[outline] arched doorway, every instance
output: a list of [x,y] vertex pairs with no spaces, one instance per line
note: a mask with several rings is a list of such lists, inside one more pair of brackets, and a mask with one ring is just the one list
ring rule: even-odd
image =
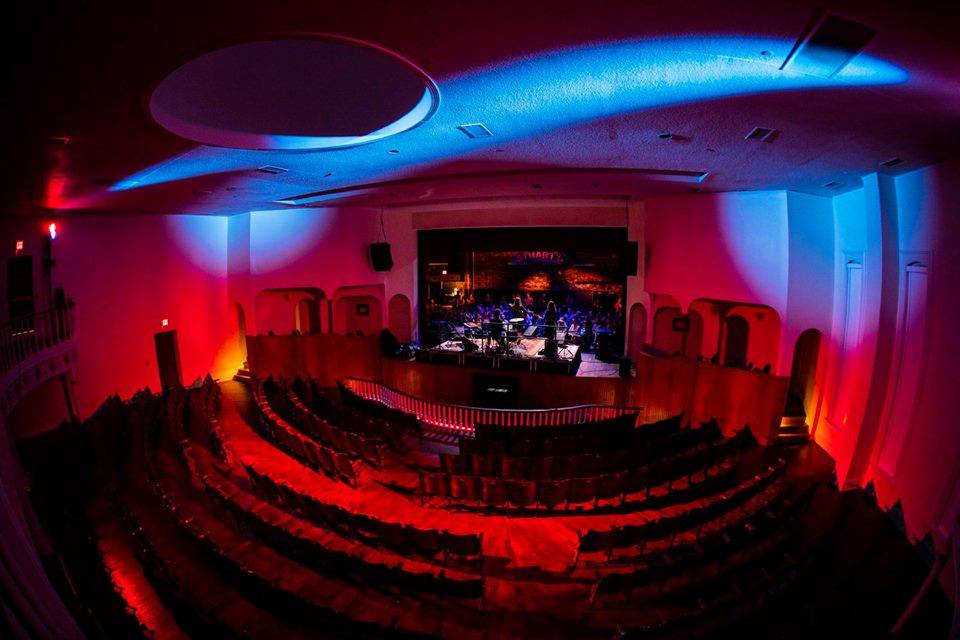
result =
[[740,315],[729,315],[724,322],[723,351],[723,364],[727,366],[743,368],[747,365],[747,353],[749,337],[749,322]]
[[647,311],[643,304],[636,303],[631,306],[629,317],[629,356],[631,360],[636,361],[642,353],[646,335],[647,315]]
[[314,298],[304,298],[298,302],[296,309],[295,327],[301,334],[318,333],[322,330],[320,311],[320,302]]
[[684,332],[675,330],[674,320],[682,316],[681,308],[674,307],[662,307],[654,315],[654,327],[653,344],[656,349],[668,355],[672,355],[682,353]]
[[702,355],[702,348],[704,332],[704,320],[700,313],[691,309],[687,313],[688,321],[684,350],[684,354],[688,357],[696,359]]
[[405,294],[396,294],[390,298],[388,305],[388,326],[390,330],[401,343],[411,342],[412,336],[411,301]]
[[246,341],[247,331],[245,313],[241,304],[237,303],[235,305],[236,309],[238,330],[238,343],[240,357],[244,367],[246,367],[247,361],[247,339]]
[[807,329],[798,337],[794,347],[790,378],[784,417],[805,417],[814,410],[817,369],[822,338],[821,332],[816,329]]

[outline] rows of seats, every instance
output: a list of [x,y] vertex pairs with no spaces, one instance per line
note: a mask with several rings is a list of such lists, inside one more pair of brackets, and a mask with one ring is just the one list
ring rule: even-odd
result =
[[[440,467],[443,472],[452,474],[490,476],[510,480],[559,480],[567,478],[592,476],[629,471],[643,466],[653,459],[677,455],[686,450],[722,439],[722,435],[716,423],[712,422],[697,428],[681,430],[669,436],[658,438],[633,438],[625,437],[621,447],[611,451],[595,451],[585,446],[576,453],[515,455],[493,452],[482,453],[440,454]],[[631,430],[639,435],[646,427]]]
[[761,548],[765,541],[772,540],[786,531],[796,531],[799,527],[798,522],[813,499],[818,486],[812,485],[795,495],[788,496],[781,492],[744,516],[708,535],[699,534],[684,544],[669,544],[656,552],[643,554],[642,564],[636,564],[627,572],[609,572],[602,576],[595,584],[591,594],[591,602],[610,597],[622,597],[628,602],[633,599],[637,589],[647,586],[655,586],[659,592],[665,581],[686,571],[700,571],[704,567],[720,562],[725,562],[737,554]]
[[441,497],[464,502],[479,502],[491,507],[501,508],[507,506],[523,509],[541,506],[547,509],[577,505],[589,508],[598,506],[601,500],[619,500],[621,506],[628,501],[628,496],[639,494],[646,498],[658,486],[666,484],[669,491],[674,481],[685,478],[690,483],[694,475],[700,474],[705,478],[728,458],[755,446],[756,442],[749,431],[745,429],[732,438],[715,442],[705,442],[691,450],[635,468],[611,473],[554,480],[506,480],[498,477],[454,474],[421,470],[417,473],[421,496]]
[[617,526],[610,529],[580,532],[578,548],[580,552],[588,551],[607,550],[617,547],[633,546],[655,539],[676,534],[720,518],[734,509],[740,506],[781,477],[786,469],[786,461],[780,458],[776,463],[762,472],[740,484],[731,491],[711,498],[677,514],[667,514],[641,524]]
[[[445,624],[455,628],[458,623],[442,621],[442,610],[454,611],[454,597],[462,601],[460,617],[470,608],[464,608],[471,599],[482,603],[482,584],[475,578],[458,579],[448,571],[407,571],[403,566],[369,561],[343,547],[333,550],[334,540],[328,536],[311,539],[303,530],[292,536],[284,535],[285,528],[233,503],[210,502],[199,467],[187,464],[199,460],[190,444],[183,442],[176,453],[146,446],[145,463],[149,486],[169,518],[202,554],[254,602],[269,605],[270,610],[279,612],[295,628],[321,624],[335,637],[406,637],[410,633],[431,635]],[[428,605],[423,596],[442,598],[443,609],[436,603]],[[235,519],[218,514],[219,505],[224,507],[223,515],[241,516]],[[389,593],[383,591],[390,582],[393,586]]]
[[[370,473],[359,492],[382,490],[394,499],[410,501],[401,511],[420,510],[435,522],[435,511],[497,508],[498,519],[490,512],[462,516],[466,534],[391,522],[332,503],[301,486],[293,475],[254,453],[269,448],[238,429],[240,410],[220,424],[221,387],[209,379],[191,389],[139,394],[131,404],[112,408],[123,424],[111,437],[128,440],[129,455],[103,460],[119,479],[106,499],[112,500],[148,582],[185,632],[194,637],[521,637],[608,637],[615,627],[627,638],[684,637],[744,616],[772,599],[804,569],[809,506],[820,493],[789,475],[778,451],[759,447],[747,428],[725,440],[714,422],[685,429],[678,417],[638,428],[628,419],[586,429],[581,425],[532,431],[480,425],[476,438],[463,438],[460,455],[439,455],[439,471],[427,470],[428,450],[406,458],[391,446],[389,466]],[[305,465],[329,474],[298,442],[308,442],[350,456],[349,447],[333,447],[330,433],[311,433],[301,420],[310,415],[346,434],[343,415],[358,421],[370,408],[368,401],[344,403],[302,381],[289,387],[255,388],[251,428]],[[546,514],[566,536],[560,566],[511,565],[511,545],[528,546]],[[494,535],[484,556],[483,522],[501,523],[506,525]],[[317,392],[323,395],[336,424],[314,412]],[[544,528],[544,545],[558,545],[560,534]],[[570,535],[578,533],[576,554],[567,566]],[[420,482],[420,496],[403,492]],[[538,611],[538,598],[555,603]],[[142,623],[138,633],[154,634]]]
[[335,389],[324,389],[311,379],[296,378],[289,386],[290,394],[317,416],[347,432],[378,439],[385,442],[393,451],[401,452],[407,449],[407,435],[419,435],[420,429],[419,422],[415,416],[364,400],[342,385]]
[[483,585],[481,576],[467,574],[411,558],[414,554],[405,555],[374,549],[352,542],[331,531],[310,524],[241,490],[205,459],[203,451],[189,446],[182,450],[188,466],[221,511],[234,519],[239,527],[306,566],[353,577],[373,589],[394,591],[401,594],[412,592],[452,598],[482,600]]
[[353,485],[357,483],[359,474],[356,459],[346,452],[336,450],[319,443],[296,429],[274,411],[268,402],[261,386],[254,384],[254,395],[261,433],[265,438],[284,451],[310,467],[331,477]]
[[262,383],[264,396],[271,407],[281,415],[300,432],[317,442],[333,450],[369,464],[376,468],[380,469],[386,450],[386,443],[380,438],[346,430],[314,413],[297,395],[282,382],[278,383],[269,378]]
[[487,425],[483,424],[475,425],[473,437],[460,437],[460,450],[464,453],[493,453],[516,456],[568,455],[585,451],[598,452],[615,451],[625,446],[631,449],[642,447],[645,443],[680,430],[682,415],[636,428],[637,414],[625,414],[615,418],[600,421],[558,426],[541,426],[535,427]]
[[422,528],[386,522],[363,514],[354,513],[335,505],[324,503],[299,491],[288,483],[277,480],[248,465],[246,471],[252,481],[255,492],[266,500],[287,510],[297,513],[314,522],[338,532],[347,538],[360,540],[404,554],[461,566],[476,568],[482,567],[482,534],[458,534],[443,530]]

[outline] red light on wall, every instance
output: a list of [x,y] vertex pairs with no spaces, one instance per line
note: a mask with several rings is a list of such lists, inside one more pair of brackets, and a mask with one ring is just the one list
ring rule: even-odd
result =
[[17,240],[15,246],[15,250],[17,254],[23,253],[22,252],[24,248],[24,241],[22,240]]
[[48,224],[47,228],[51,241],[57,237],[57,224],[53,222]]

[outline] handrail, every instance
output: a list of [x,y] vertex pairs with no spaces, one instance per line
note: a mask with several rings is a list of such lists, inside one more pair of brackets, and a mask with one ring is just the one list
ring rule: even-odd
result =
[[74,305],[71,300],[66,305],[36,312],[0,325],[0,373],[12,369],[36,353],[71,339],[74,331],[72,310]]
[[343,379],[343,384],[349,391],[366,400],[377,402],[389,408],[413,414],[421,421],[432,426],[453,431],[459,434],[473,434],[475,425],[480,424],[507,427],[549,427],[579,424],[616,418],[626,414],[636,413],[639,423],[644,410],[639,407],[620,407],[592,404],[543,409],[509,409],[489,408],[434,402],[415,397],[375,381],[352,377]]

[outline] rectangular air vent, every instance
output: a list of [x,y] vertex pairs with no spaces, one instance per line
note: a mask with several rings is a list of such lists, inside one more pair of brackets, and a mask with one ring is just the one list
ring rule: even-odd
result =
[[895,157],[880,163],[881,166],[888,167],[894,167],[901,164],[905,161],[899,157]]
[[481,123],[473,123],[471,124],[467,124],[459,125],[457,128],[470,138],[480,138],[489,137],[493,134]]
[[833,15],[814,15],[807,28],[798,40],[780,68],[783,70],[789,67],[793,71],[824,78],[832,77],[846,66],[868,43],[877,34],[874,30],[861,24]]
[[255,170],[262,173],[275,175],[284,173],[288,171],[287,169],[280,167],[270,165],[266,165],[260,167]]
[[841,183],[837,181],[831,181],[829,182],[824,184],[823,187],[829,189],[835,189],[840,187]]
[[776,139],[780,132],[776,129],[761,127],[756,127],[746,135],[744,139],[770,143]]

